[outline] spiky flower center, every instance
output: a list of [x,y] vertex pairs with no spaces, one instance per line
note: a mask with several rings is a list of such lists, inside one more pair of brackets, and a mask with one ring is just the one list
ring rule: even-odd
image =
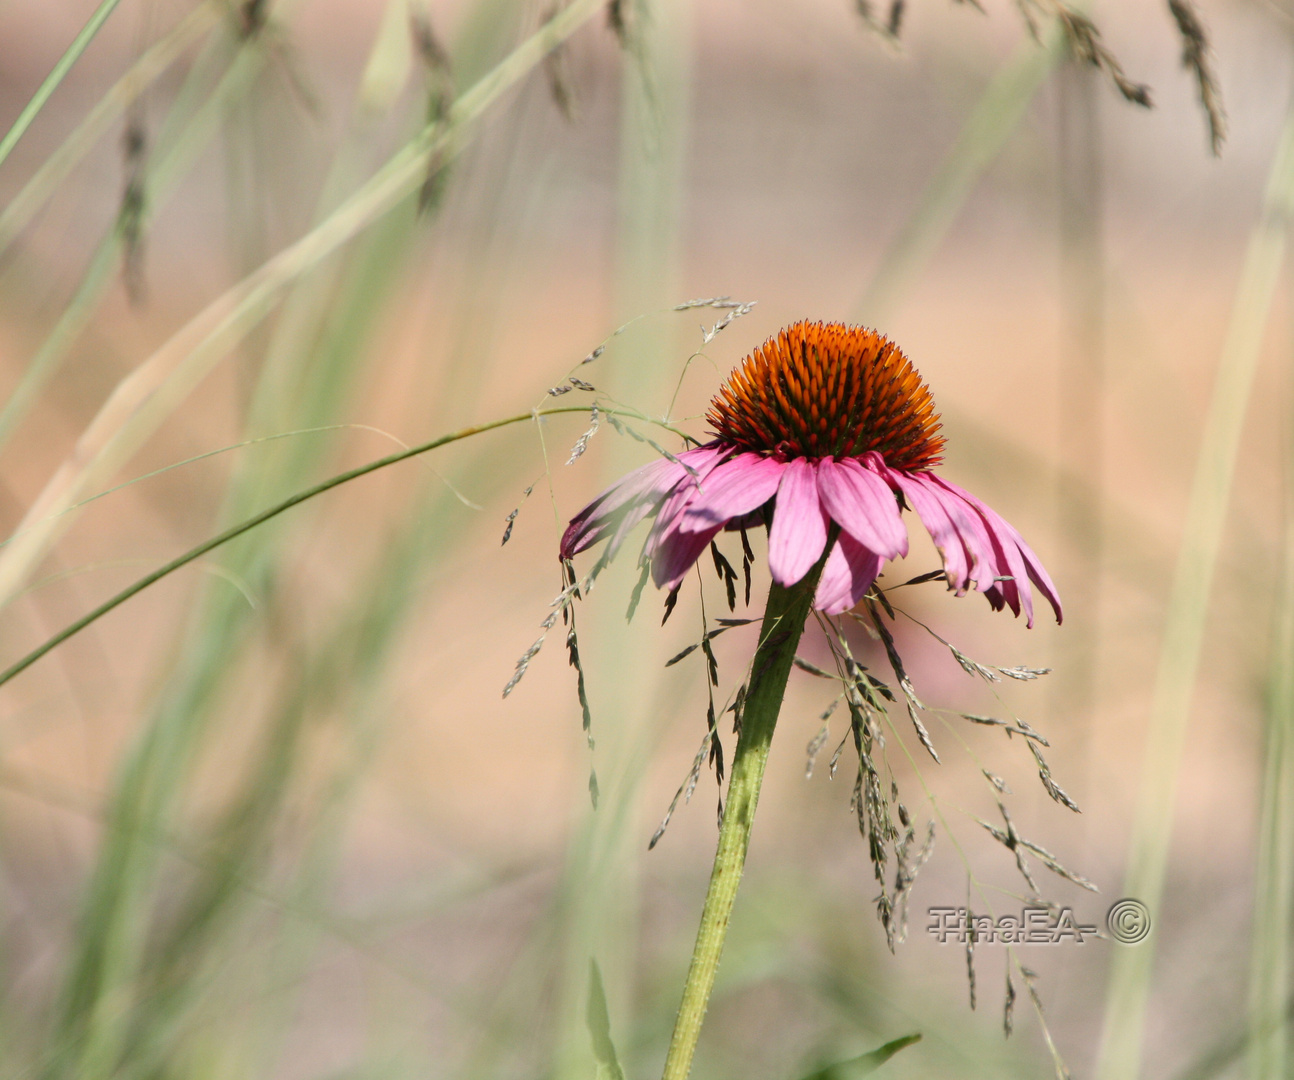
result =
[[891,468],[909,470],[927,469],[938,463],[944,443],[929,390],[898,346],[873,330],[836,323],[798,322],[784,329],[752,353],[730,376],[713,400],[706,416],[718,437],[751,451],[783,457],[848,457],[878,451]]

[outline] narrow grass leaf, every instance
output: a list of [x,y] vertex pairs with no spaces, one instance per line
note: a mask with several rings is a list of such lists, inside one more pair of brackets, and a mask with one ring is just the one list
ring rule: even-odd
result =
[[463,143],[453,136],[479,118],[496,100],[541,62],[546,53],[601,8],[595,0],[577,0],[524,42],[453,104],[448,124],[431,124],[383,165],[372,178],[323,221],[209,305],[117,386],[79,440],[71,457],[59,468],[30,508],[21,526],[29,531],[0,556],[0,605],[9,602],[69,522],[72,515],[59,515],[95,487],[104,487],[109,477],[148,441],[154,431],[242,338],[264,318],[286,288],[419,188],[428,154]]
[[808,1075],[802,1080],[856,1080],[871,1075],[900,1051],[920,1041],[923,1036],[919,1033],[913,1033],[891,1041],[873,1051],[854,1058],[827,1066]]
[[3,163],[54,92],[118,5],[121,0],[103,0],[21,112],[9,130],[0,142],[0,163]]
[[[1289,225],[1294,206],[1294,104],[1290,105],[1271,168],[1259,222],[1251,233],[1222,350],[1193,478],[1161,646],[1123,895],[1136,897],[1157,912],[1163,893],[1178,782],[1213,577],[1222,540],[1240,440],[1274,294],[1284,261]],[[1134,1080],[1140,1069],[1142,1033],[1154,955],[1153,940],[1133,949],[1118,949],[1111,958],[1102,1043],[1096,1075],[1102,1080]]]
[[596,960],[590,960],[589,991],[586,1017],[596,1063],[598,1080],[624,1080],[624,1073],[620,1065],[611,1034],[610,1019],[601,972]]

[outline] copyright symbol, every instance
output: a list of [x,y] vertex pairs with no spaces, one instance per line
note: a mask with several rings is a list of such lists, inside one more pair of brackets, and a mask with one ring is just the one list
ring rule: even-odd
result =
[[1106,925],[1112,937],[1117,941],[1126,945],[1138,944],[1146,938],[1151,928],[1151,919],[1149,910],[1143,902],[1134,898],[1124,898],[1115,902],[1107,912]]

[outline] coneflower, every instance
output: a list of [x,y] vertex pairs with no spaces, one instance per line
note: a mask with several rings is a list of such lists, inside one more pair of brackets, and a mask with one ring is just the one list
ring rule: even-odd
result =
[[606,538],[610,558],[637,524],[655,515],[643,552],[656,585],[673,591],[719,531],[767,525],[769,570],[773,581],[785,588],[797,583],[819,562],[836,533],[816,588],[813,606],[827,614],[839,614],[861,602],[886,560],[907,555],[907,535],[900,513],[907,506],[916,512],[940,552],[948,585],[960,596],[970,590],[982,592],[996,610],[1006,606],[1033,626],[1033,583],[1051,604],[1059,623],[1063,613],[1051,577],[1017,531],[983,502],[932,472],[945,446],[929,391],[899,347],[873,330],[845,325],[799,322],[782,331],[750,355],[714,397],[707,415],[715,439],[674,458],[657,460],[625,476],[574,517],[562,537],[559,556],[565,560]]
[[664,1071],[664,1080],[685,1080],[690,1069],[742,873],[768,751],[804,622],[814,608],[827,615],[843,613],[866,599],[885,561],[907,555],[903,509],[914,509],[939,550],[948,587],[956,593],[982,592],[995,610],[1007,607],[1033,625],[1035,586],[1049,602],[1059,623],[1062,613],[1056,589],[1043,566],[1015,529],[978,499],[933,473],[945,445],[929,391],[899,347],[871,329],[801,321],[785,329],[750,355],[721,388],[707,412],[714,439],[679,455],[663,457],[624,477],[577,514],[563,534],[559,553],[563,562],[605,540],[604,561],[613,557],[635,526],[654,517],[641,555],[657,586],[673,591],[720,531],[767,526],[770,589],[756,651],[750,665],[718,845],[695,946]]

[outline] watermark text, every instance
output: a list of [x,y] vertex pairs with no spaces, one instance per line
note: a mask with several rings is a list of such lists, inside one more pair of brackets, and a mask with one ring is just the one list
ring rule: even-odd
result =
[[1043,906],[1026,906],[1020,913],[996,916],[972,913],[965,907],[933,907],[928,910],[929,923],[925,929],[939,942],[945,944],[973,944],[1036,945],[1083,944],[1100,933],[1097,925],[1080,923],[1068,907],[1050,909]]

